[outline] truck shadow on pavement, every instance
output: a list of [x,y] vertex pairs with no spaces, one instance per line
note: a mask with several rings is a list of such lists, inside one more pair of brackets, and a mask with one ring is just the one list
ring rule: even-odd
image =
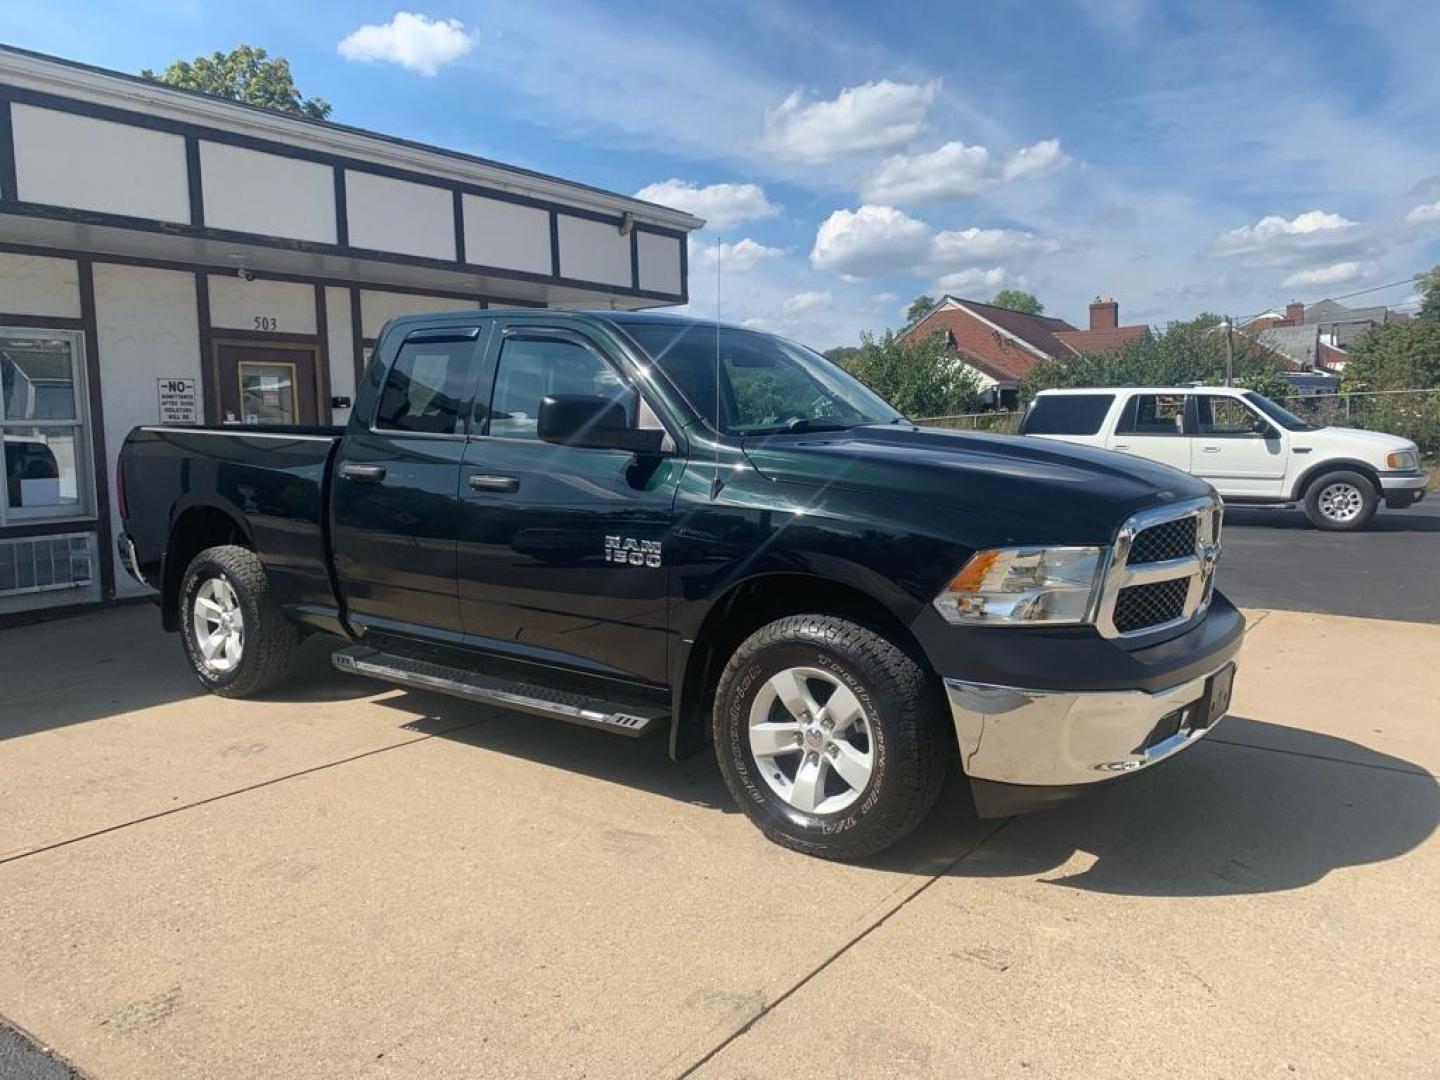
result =
[[1011,820],[993,839],[952,871],[957,877],[1039,877],[1048,884],[1103,893],[1158,897],[1213,896],[1287,891],[1313,884],[1337,869],[1392,860],[1425,843],[1440,823],[1440,790],[1435,777],[1411,763],[1337,737],[1231,716],[1211,736],[1171,763],[1058,810]]
[[[1344,739],[1241,717],[1230,717],[1208,738],[1164,766],[1097,791],[1065,807],[1003,822],[977,820],[963,778],[954,774],[934,812],[914,833],[864,865],[889,872],[929,875],[942,872],[959,877],[1039,877],[1053,885],[1134,896],[1206,896],[1287,891],[1314,883],[1337,869],[1395,859],[1425,842],[1440,824],[1440,785],[1417,765]],[[498,712],[461,727],[466,709],[437,696],[407,692],[383,701],[399,709],[429,714],[422,727],[447,739],[733,815],[738,813],[709,754],[674,764],[661,737],[631,740],[540,718]]]

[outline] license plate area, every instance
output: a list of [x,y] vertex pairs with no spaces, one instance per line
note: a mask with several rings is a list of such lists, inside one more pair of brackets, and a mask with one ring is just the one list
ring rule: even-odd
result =
[[1197,704],[1191,723],[1193,729],[1200,730],[1207,728],[1224,716],[1230,708],[1236,666],[1233,662],[1226,665],[1207,680],[1204,695]]

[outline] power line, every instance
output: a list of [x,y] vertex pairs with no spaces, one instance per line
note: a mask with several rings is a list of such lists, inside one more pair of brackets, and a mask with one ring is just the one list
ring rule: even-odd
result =
[[[1321,298],[1338,301],[1402,286],[1413,286],[1415,282],[1413,276],[1403,280],[1383,285],[1375,286],[1345,294]],[[1268,308],[1258,312],[1244,317],[1238,320],[1238,324],[1243,324],[1261,316],[1274,309]],[[1312,305],[1306,303],[1307,307]]]

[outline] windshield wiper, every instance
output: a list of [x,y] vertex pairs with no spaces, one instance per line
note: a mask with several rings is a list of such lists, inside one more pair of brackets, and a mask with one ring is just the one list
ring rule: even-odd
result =
[[849,423],[819,418],[796,417],[782,423],[745,430],[741,433],[748,436],[772,434],[781,434],[845,431],[865,421]]
[[781,428],[788,433],[817,432],[830,431],[845,431],[859,423],[849,423],[832,420],[800,417],[786,422]]

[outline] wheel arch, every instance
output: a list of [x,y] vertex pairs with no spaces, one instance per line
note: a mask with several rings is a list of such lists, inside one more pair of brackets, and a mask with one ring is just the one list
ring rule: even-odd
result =
[[670,754],[676,761],[703,751],[709,740],[709,707],[719,676],[734,649],[759,627],[789,615],[812,613],[848,618],[882,634],[929,672],[931,666],[905,619],[880,600],[856,584],[808,573],[775,571],[757,574],[732,584],[713,602],[692,638],[682,641],[673,667]]
[[1378,498],[1383,496],[1383,490],[1378,472],[1373,465],[1354,459],[1343,458],[1323,460],[1309,467],[1297,480],[1291,494],[1293,501],[1299,502],[1304,499],[1310,487],[1323,476],[1331,472],[1348,471],[1355,472],[1365,477],[1372,485]]
[[179,595],[185,570],[196,555],[207,548],[224,544],[233,544],[254,550],[253,538],[243,517],[223,506],[208,502],[192,504],[177,510],[167,540],[162,569],[161,594],[162,621],[166,630],[175,631],[180,628]]

